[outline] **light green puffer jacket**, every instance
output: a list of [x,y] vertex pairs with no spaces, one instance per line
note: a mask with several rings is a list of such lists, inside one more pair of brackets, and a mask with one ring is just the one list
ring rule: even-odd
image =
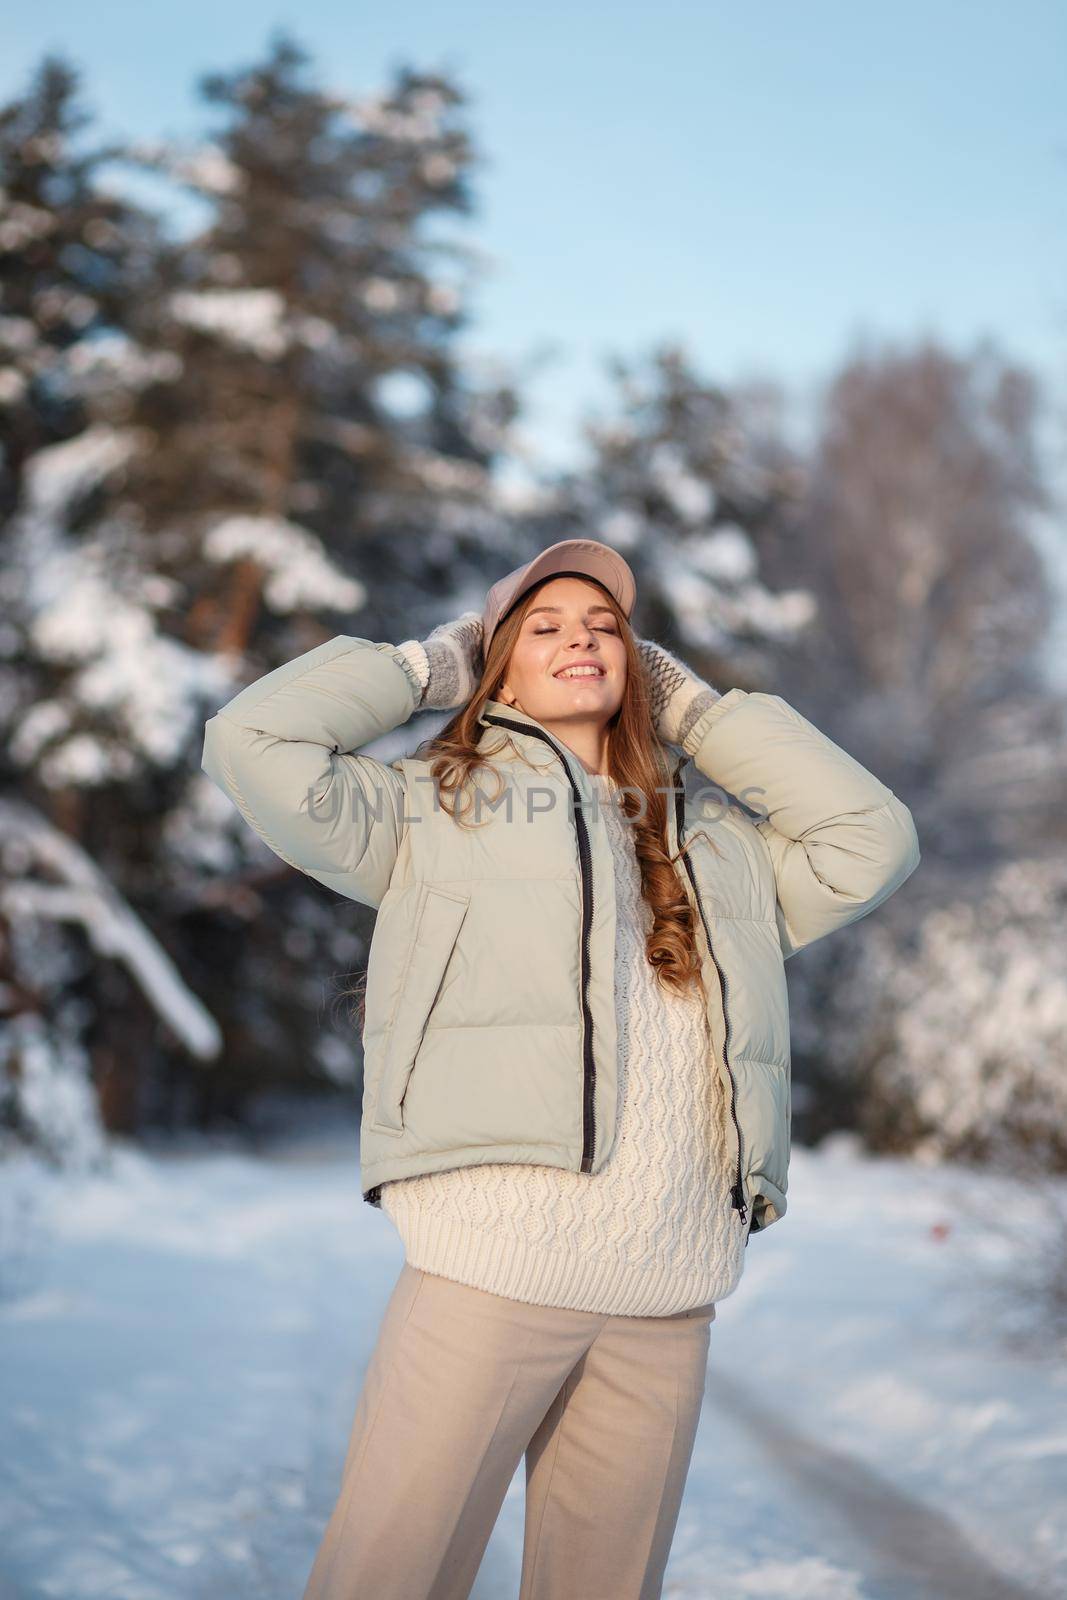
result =
[[[612,1155],[617,1109],[614,865],[590,777],[577,757],[538,722],[501,702],[486,703],[480,747],[495,752],[490,773],[476,776],[484,804],[460,827],[438,801],[428,761],[404,757],[386,765],[360,748],[406,722],[419,702],[415,678],[392,645],[340,635],[258,679],[206,723],[203,768],[280,858],[340,894],[378,909],[367,974],[360,1164],[364,1199],[379,1205],[381,1186],[394,1179],[484,1162],[540,1163],[596,1174]],[[735,1206],[754,1232],[784,1215],[790,1145],[790,1042],[785,959],[875,909],[913,873],[921,858],[910,810],[888,788],[778,696],[734,688],[715,702],[690,732],[676,769],[668,846],[688,845],[680,878],[695,910],[714,1059],[725,1086]]]

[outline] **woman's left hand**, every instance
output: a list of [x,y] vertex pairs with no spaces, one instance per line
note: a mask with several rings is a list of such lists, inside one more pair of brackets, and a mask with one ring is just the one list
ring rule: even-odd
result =
[[652,641],[638,638],[635,642],[645,668],[650,704],[657,736],[664,742],[684,747],[685,738],[708,707],[721,697],[720,693],[662,646]]

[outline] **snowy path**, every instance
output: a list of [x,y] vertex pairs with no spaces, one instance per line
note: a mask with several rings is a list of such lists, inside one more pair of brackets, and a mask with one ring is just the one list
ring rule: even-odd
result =
[[[0,1350],[5,1380],[0,1409],[7,1447],[0,1473],[0,1600],[241,1600],[297,1600],[333,1499],[363,1367],[402,1258],[389,1220],[360,1201],[354,1135],[294,1144],[266,1160],[216,1154],[147,1159],[123,1149],[113,1179],[60,1184],[22,1163],[0,1169]],[[708,1395],[664,1592],[668,1600],[1013,1600],[1067,1593],[1067,1369],[1062,1346],[1039,1356],[1014,1352],[993,1312],[989,1281],[999,1247],[980,1223],[983,1210],[1019,1204],[1006,1186],[965,1174],[795,1151],[788,1217],[750,1245],[744,1280],[712,1325]],[[514,1600],[521,1558],[523,1490],[520,1465],[483,1563],[473,1600]],[[963,1196],[969,1214],[939,1238],[951,1197]],[[869,1197],[861,1229],[847,1222],[859,1193]]]
[[[768,1527],[765,1509],[748,1496],[751,1525],[740,1530],[733,1523],[731,1543],[748,1551],[748,1571],[739,1575],[737,1594],[753,1593],[752,1555],[765,1551],[765,1592],[774,1592],[773,1573],[779,1572],[782,1594],[808,1593],[797,1585],[800,1551],[807,1549],[812,1572],[821,1578],[834,1570],[834,1582],[812,1588],[811,1593],[865,1596],[865,1600],[1000,1600],[1038,1600],[1038,1591],[1008,1579],[981,1556],[945,1513],[922,1504],[850,1453],[821,1444],[794,1428],[773,1409],[754,1400],[751,1390],[709,1368],[708,1401],[715,1418],[714,1440],[704,1436],[704,1451],[723,1451],[731,1461],[749,1460],[749,1485],[765,1472],[776,1509]],[[699,1578],[691,1588],[679,1583],[677,1594],[703,1594]],[[691,1485],[698,1489],[701,1463],[696,1461]],[[783,1568],[782,1548],[792,1553]]]

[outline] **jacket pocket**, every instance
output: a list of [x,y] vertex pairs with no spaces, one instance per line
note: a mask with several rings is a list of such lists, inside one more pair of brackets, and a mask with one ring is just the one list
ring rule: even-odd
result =
[[470,894],[434,886],[423,883],[393,1020],[381,1065],[372,1123],[382,1131],[403,1132],[403,1103],[409,1079],[437,996],[469,904]]

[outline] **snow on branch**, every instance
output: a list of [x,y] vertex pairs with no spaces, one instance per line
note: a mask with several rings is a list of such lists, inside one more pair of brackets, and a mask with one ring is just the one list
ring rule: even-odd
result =
[[10,917],[25,916],[80,923],[97,953],[123,962],[153,1008],[194,1056],[205,1061],[219,1055],[222,1044],[221,1030],[212,1015],[186,985],[174,963],[142,921],[81,847],[46,820],[36,809],[20,801],[0,800],[0,856],[7,870],[14,858],[24,874],[33,869],[50,874],[55,881],[42,881],[25,876],[0,884],[0,910]]
[[281,356],[289,346],[291,336],[285,325],[285,303],[278,290],[246,288],[174,292],[167,302],[176,320],[199,331],[215,335],[232,345],[252,350],[263,359],[270,360]]
[[102,424],[94,424],[72,439],[39,450],[27,460],[24,467],[23,490],[26,518],[38,525],[44,520],[57,521],[76,498],[86,493],[116,468],[125,464],[135,448],[137,437],[135,429],[118,430]]
[[359,610],[368,602],[364,585],[341,571],[329,558],[321,541],[310,530],[283,518],[255,515],[231,515],[213,526],[203,538],[203,552],[208,559],[221,565],[249,557],[268,573],[263,590],[264,601],[274,612],[283,614],[299,609]]

